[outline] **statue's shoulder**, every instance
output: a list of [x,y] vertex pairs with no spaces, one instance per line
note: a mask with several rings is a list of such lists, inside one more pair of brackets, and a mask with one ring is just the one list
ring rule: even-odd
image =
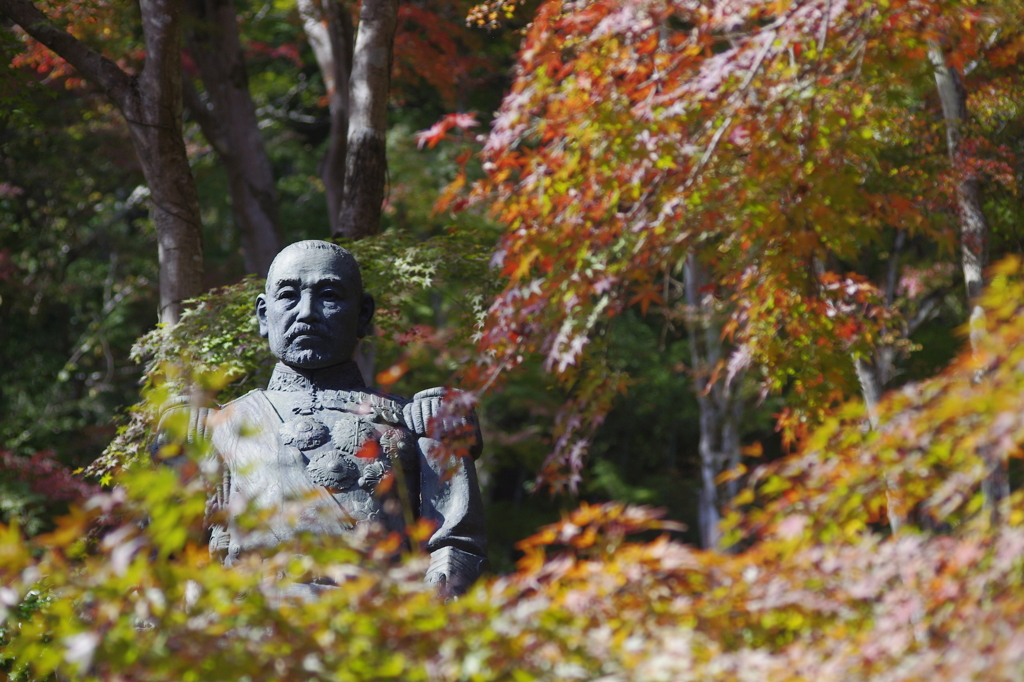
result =
[[362,397],[361,400],[368,400],[372,403],[389,404],[402,407],[412,401],[411,399],[401,396],[381,391],[376,389],[365,388],[358,391],[352,392]]
[[266,396],[265,390],[256,388],[243,395],[228,402],[217,406],[218,410],[230,409],[257,403],[262,403],[268,400]]
[[218,428],[222,425],[229,426],[236,431],[242,428],[270,424],[278,424],[282,421],[277,410],[264,389],[254,389],[239,397],[219,406],[213,411],[217,415],[215,421]]
[[188,435],[190,440],[197,435],[208,437],[212,415],[219,414],[220,418],[212,421],[229,421],[249,415],[254,412],[263,412],[268,408],[273,409],[263,390],[255,389],[235,399],[223,404],[204,405],[198,404],[190,396],[176,396],[167,401],[160,410],[158,422],[158,432],[164,432],[174,422],[187,420]]
[[394,425],[403,425],[402,414],[404,407],[409,401],[403,397],[368,388],[363,388],[356,390],[324,391],[320,396],[320,404],[326,407],[360,414],[372,419]]
[[185,395],[183,396],[173,396],[160,406],[157,419],[156,435],[151,448],[152,453],[158,452],[165,446],[173,442],[195,444],[208,441],[211,436],[209,415],[217,408],[196,403],[192,397]]

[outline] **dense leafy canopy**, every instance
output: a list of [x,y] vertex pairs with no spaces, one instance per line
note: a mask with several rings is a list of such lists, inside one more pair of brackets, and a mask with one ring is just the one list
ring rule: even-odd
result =
[[[893,232],[905,232],[933,254],[951,248],[955,189],[936,121],[927,45],[939,40],[956,66],[997,53],[994,63],[1006,67],[1014,39],[1014,8],[943,2],[650,2],[547,2],[540,8],[527,33],[511,92],[504,101],[482,153],[486,177],[473,187],[469,200],[484,201],[507,229],[495,258],[508,284],[492,306],[483,346],[497,354],[496,368],[504,369],[532,350],[543,354],[546,367],[581,389],[563,419],[567,435],[586,428],[610,404],[601,397],[621,386],[621,379],[604,368],[602,335],[604,321],[627,308],[673,308],[669,279],[692,254],[716,276],[702,292],[730,315],[723,332],[737,347],[724,376],[752,366],[764,392],[786,391],[789,404],[779,424],[791,436],[823,418],[828,409],[851,390],[850,354],[864,357],[881,342],[894,343],[915,296],[907,296],[902,306],[887,305],[884,286],[872,282],[872,251],[887,251]],[[1013,151],[978,134],[958,163],[984,170],[986,177],[1014,192]],[[981,106],[994,121],[1014,117],[1007,75],[986,73]],[[572,481],[579,469],[578,439],[569,436],[552,458]]]

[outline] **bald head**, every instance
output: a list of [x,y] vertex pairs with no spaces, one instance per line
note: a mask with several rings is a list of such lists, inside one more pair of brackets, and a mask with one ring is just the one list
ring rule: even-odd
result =
[[269,340],[272,353],[285,364],[302,369],[320,369],[351,360],[358,340],[366,334],[374,311],[373,297],[364,292],[358,264],[350,252],[329,242],[310,240],[295,243],[282,250],[271,264],[264,293],[257,298],[256,312],[261,334]]
[[335,275],[347,281],[361,293],[363,288],[360,270],[355,257],[347,250],[333,243],[320,240],[305,240],[291,244],[280,251],[271,264],[267,275],[265,291],[269,295],[273,286],[288,277],[288,272],[296,261],[316,261],[332,269]]

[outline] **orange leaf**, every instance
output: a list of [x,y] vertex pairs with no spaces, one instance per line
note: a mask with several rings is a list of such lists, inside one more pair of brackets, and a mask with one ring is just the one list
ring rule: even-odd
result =
[[387,369],[377,374],[376,381],[382,386],[387,387],[397,382],[410,369],[408,364],[404,360],[392,365]]
[[381,450],[377,441],[373,440],[369,440],[364,443],[356,453],[357,457],[368,459],[375,459],[379,457]]
[[406,529],[406,533],[412,542],[418,544],[427,541],[432,535],[437,526],[435,522],[425,518],[420,518],[411,526]]
[[658,43],[658,36],[657,32],[651,32],[642,40],[637,43],[636,50],[638,54],[648,54],[654,51]]
[[653,284],[649,284],[630,300],[629,305],[640,304],[642,314],[646,315],[648,308],[652,302],[664,306],[664,302],[657,287]]
[[392,472],[388,471],[375,488],[374,494],[377,496],[382,496],[388,493],[394,485],[395,478]]

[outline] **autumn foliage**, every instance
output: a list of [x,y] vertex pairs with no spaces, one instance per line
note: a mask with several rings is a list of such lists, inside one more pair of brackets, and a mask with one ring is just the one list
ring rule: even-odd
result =
[[[1017,43],[990,28],[997,24],[1016,35],[1014,8],[916,0],[691,3],[660,0],[551,2],[542,4],[527,31],[512,85],[481,153],[485,175],[468,193],[508,228],[494,257],[507,285],[492,306],[482,346],[496,358],[489,372],[503,372],[534,352],[580,397],[561,414],[562,438],[548,465],[574,486],[585,443],[622,381],[603,362],[605,323],[628,308],[674,314],[670,279],[691,256],[712,274],[701,294],[728,317],[722,330],[735,353],[717,369],[723,378],[747,370],[766,394],[786,393],[788,403],[778,423],[789,439],[800,436],[854,389],[850,358],[868,356],[881,342],[891,343],[908,309],[888,304],[882,286],[857,270],[870,250],[886,249],[892,234],[903,232],[945,250],[954,244],[955,176],[968,166],[985,167],[988,180],[1014,188],[1009,148],[979,142],[963,149],[955,173],[949,173],[926,46],[940,42],[949,63],[962,66]],[[992,115],[1006,115],[991,95],[1007,83],[986,76]]]
[[[536,357],[558,379],[565,396],[541,476],[559,490],[579,485],[590,439],[631,380],[609,362],[611,320],[628,312],[712,328],[699,313],[725,320],[713,336],[727,351],[714,366],[708,386],[746,380],[755,397],[779,396],[778,421],[789,448],[773,461],[757,465],[760,445],[722,478],[740,489],[724,510],[720,550],[699,550],[678,540],[680,525],[648,507],[586,503],[517,545],[522,555],[515,572],[483,580],[461,599],[444,603],[421,581],[425,566],[416,536],[362,537],[328,547],[311,536],[224,568],[207,553],[203,443],[180,444],[191,458],[178,468],[137,466],[113,478],[128,454],[143,460],[155,404],[143,404],[97,470],[115,486],[77,505],[50,533],[30,538],[15,524],[0,528],[0,673],[15,679],[276,680],[834,680],[1018,680],[1024,667],[1024,492],[992,495],[993,481],[1018,482],[1024,424],[1024,262],[1011,256],[990,269],[972,341],[941,373],[892,391],[869,409],[855,397],[853,363],[887,347],[909,353],[908,320],[954,277],[950,262],[910,262],[883,285],[878,264],[903,235],[919,253],[951,255],[956,245],[957,184],[968,174],[1016,202],[1017,151],[997,132],[1018,123],[1022,15],[1015,3],[944,0],[546,0],[529,19],[511,88],[479,153],[483,171],[475,183],[469,155],[438,209],[485,206],[506,230],[490,262],[503,287],[485,308],[481,296],[463,302],[464,337],[456,339],[429,327],[403,327],[381,379],[399,382],[423,339],[473,387],[492,389]],[[247,309],[257,279],[200,299],[178,324],[143,337],[153,381],[180,355],[252,380],[268,367]],[[396,333],[399,306],[445,271],[469,272],[483,282],[487,257],[471,238],[459,252],[442,239],[420,247],[364,241],[368,285],[383,290],[380,329]],[[975,115],[950,159],[928,53],[937,45],[947,65],[969,77]],[[430,59],[398,64],[410,80],[429,79],[456,54],[460,78],[473,69],[466,36],[414,48]],[[475,128],[475,116],[456,112],[419,135],[422,148]],[[696,312],[680,293],[679,272],[697,263],[708,273]],[[520,4],[501,0],[474,9],[470,22],[495,27]],[[409,6],[401,21],[444,33],[449,21]],[[333,582],[313,603],[290,597],[288,584]]]
[[0,451],[0,470],[12,475],[29,486],[33,492],[50,501],[82,503],[92,496],[100,492],[100,488],[83,480],[56,460],[53,452],[39,452],[28,458],[18,457],[9,452]]
[[[1005,467],[1020,454],[1024,275],[1020,261],[1001,263],[985,301],[989,323],[983,353],[965,355],[938,377],[909,387],[883,401],[881,430],[865,434],[860,407],[852,405],[814,434],[801,452],[755,472],[729,523],[734,552],[698,551],[671,539],[676,525],[648,509],[615,504],[584,506],[520,544],[524,555],[515,574],[485,581],[457,602],[442,603],[421,581],[423,558],[414,552],[401,559],[399,538],[327,548],[312,538],[262,557],[252,556],[228,570],[211,560],[202,541],[205,495],[195,468],[136,471],[114,492],[95,497],[51,533],[27,542],[15,526],[0,533],[4,664],[10,674],[41,677],[56,669],[76,678],[215,679],[417,679],[428,680],[579,679],[822,680],[867,679],[912,680],[1015,679],[1024,664],[1018,638],[1022,626],[1021,571],[1024,566],[1024,499],[1019,492],[988,509],[980,488],[992,467]],[[297,602],[284,595],[287,583],[326,575],[338,584],[314,603]],[[99,540],[87,540],[88,526],[102,514],[114,528]],[[898,532],[890,532],[887,514],[905,519]]]

